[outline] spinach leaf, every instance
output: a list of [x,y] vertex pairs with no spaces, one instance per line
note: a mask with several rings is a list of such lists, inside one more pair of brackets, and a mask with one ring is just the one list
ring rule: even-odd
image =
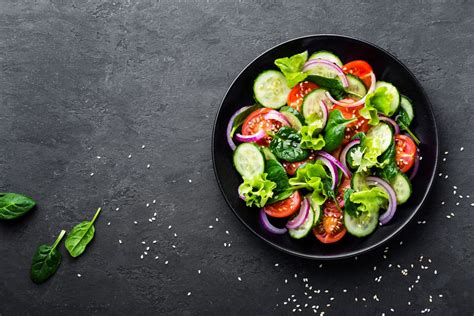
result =
[[396,121],[397,123],[400,127],[400,129],[405,131],[410,135],[417,145],[419,145],[421,143],[419,139],[415,136],[409,128],[410,122],[408,115],[404,109],[402,108],[401,108],[399,113],[396,118]]
[[267,179],[267,173],[262,174],[249,179],[244,177],[244,182],[239,186],[238,190],[239,194],[243,196],[247,206],[252,207],[250,206],[264,207],[269,199],[273,196],[274,192],[273,191],[276,187],[276,183]]
[[267,174],[267,179],[276,183],[276,187],[274,191],[277,193],[286,190],[290,186],[288,182],[288,176],[283,166],[276,160],[267,160],[266,163],[265,167],[265,171]]
[[325,146],[325,150],[330,152],[338,148],[341,144],[343,140],[346,126],[350,123],[356,120],[356,118],[350,119],[345,119],[340,110],[335,110],[330,113],[324,132],[325,132],[324,139],[326,144]]
[[260,107],[260,105],[259,104],[255,104],[242,112],[235,117],[231,131],[230,136],[233,137],[233,136],[239,127],[243,124],[245,120],[249,115]]
[[54,275],[58,268],[61,262],[61,256],[60,252],[56,249],[58,245],[64,236],[67,231],[63,230],[61,232],[52,246],[43,244],[39,246],[36,252],[33,257],[32,262],[30,273],[30,276],[33,282],[38,283],[43,283],[53,275]]
[[301,161],[309,157],[309,151],[305,149],[302,149],[300,145],[301,141],[301,135],[295,130],[289,127],[283,126],[275,135],[271,142],[269,147],[273,154],[278,158],[285,161],[294,162]]
[[385,167],[378,169],[378,175],[386,180],[390,182],[394,177],[398,174],[399,170],[396,163],[395,158],[395,143],[393,140],[390,146],[382,155],[378,157],[378,162]]
[[336,78],[328,78],[321,76],[315,75],[311,75],[307,77],[307,80],[317,84],[319,86],[324,89],[328,90],[332,97],[333,97],[337,100],[341,100],[345,97],[347,93],[342,85],[341,81]]
[[12,193],[0,193],[0,220],[4,220],[13,219],[17,218],[23,215],[33,208],[36,204],[34,200],[26,196],[20,194]]
[[66,248],[72,257],[77,257],[85,251],[86,247],[94,237],[95,231],[94,223],[98,216],[102,208],[99,207],[92,220],[82,222],[75,226],[68,235],[65,244]]
[[284,200],[288,198],[292,195],[294,191],[292,188],[289,188],[281,192],[275,194],[269,199],[268,200],[266,204],[271,204]]
[[288,87],[292,88],[294,86],[299,82],[304,80],[308,75],[302,71],[304,65],[308,58],[308,51],[303,52],[289,57],[280,58],[275,60],[275,64],[281,71],[286,78]]
[[350,196],[355,192],[355,190],[351,188],[349,188],[345,191],[344,196],[344,211],[348,213],[352,216],[354,217],[358,217],[357,209],[357,205],[350,200]]

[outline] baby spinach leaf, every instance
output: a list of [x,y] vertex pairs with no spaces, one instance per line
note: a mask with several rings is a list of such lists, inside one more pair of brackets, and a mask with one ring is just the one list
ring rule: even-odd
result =
[[289,127],[284,126],[275,134],[270,144],[270,149],[275,156],[280,159],[285,161],[294,162],[301,161],[309,157],[309,151],[300,147],[301,140],[301,135],[295,130]]
[[413,133],[409,128],[410,122],[408,115],[405,110],[401,109],[400,110],[400,111],[396,118],[396,121],[397,123],[400,127],[400,129],[405,131],[410,135],[417,145],[421,144],[420,143],[420,141]]
[[281,192],[285,190],[289,187],[288,178],[288,176],[283,166],[276,160],[267,160],[266,163],[265,167],[265,171],[267,174],[267,179],[276,183],[276,187],[274,191],[277,192]]
[[311,75],[307,77],[307,80],[317,84],[318,86],[327,90],[328,90],[332,97],[333,97],[337,100],[341,100],[345,97],[347,93],[342,85],[341,81],[336,78],[328,78],[321,76],[315,75]]
[[325,150],[330,152],[338,148],[342,143],[344,137],[345,131],[346,126],[350,123],[356,120],[356,118],[350,119],[345,119],[340,110],[335,110],[330,113],[327,124],[324,131],[325,132],[324,139],[326,144],[325,146]]
[[284,200],[288,198],[293,194],[294,190],[290,187],[283,191],[275,194],[269,199],[268,200],[266,204],[271,204]]
[[398,174],[399,170],[396,163],[395,158],[395,143],[393,140],[390,146],[378,159],[379,164],[385,166],[382,168],[378,169],[378,175],[386,180],[390,182],[394,177]]
[[14,193],[0,193],[0,220],[5,220],[14,219],[19,217],[25,214],[33,208],[36,204],[34,200],[26,196],[20,194]]
[[66,248],[72,257],[77,257],[82,254],[85,250],[87,246],[94,237],[95,231],[94,223],[98,216],[101,210],[99,207],[96,213],[91,221],[85,221],[80,223],[74,227],[68,235],[65,244]]
[[304,80],[308,75],[302,71],[304,65],[308,58],[308,51],[303,52],[289,57],[280,58],[275,60],[275,64],[281,71],[287,80],[287,84],[290,88],[294,86],[299,82]]
[[232,137],[240,126],[243,124],[245,120],[248,116],[250,114],[259,108],[260,106],[259,104],[255,104],[242,112],[235,117],[230,135]]
[[61,262],[61,256],[60,252],[56,249],[58,245],[66,233],[63,229],[52,246],[44,244],[39,246],[36,252],[33,257],[32,262],[30,273],[30,276],[33,282],[38,283],[43,283],[53,275],[54,275],[58,268]]

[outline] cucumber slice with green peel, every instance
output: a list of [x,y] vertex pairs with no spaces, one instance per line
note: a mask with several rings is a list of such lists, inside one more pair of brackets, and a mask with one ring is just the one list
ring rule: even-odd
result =
[[407,176],[403,173],[399,173],[391,180],[390,184],[394,190],[396,195],[397,204],[399,205],[404,203],[408,200],[412,193],[412,185],[410,181]]
[[274,70],[267,70],[258,75],[254,83],[253,89],[255,98],[258,103],[265,107],[269,108],[278,109],[285,105],[287,102],[288,95],[291,89],[287,86],[287,82],[285,76],[281,72]]
[[306,122],[313,122],[318,119],[323,117],[323,110],[321,107],[321,100],[327,103],[330,102],[326,95],[327,90],[323,89],[317,89],[312,91],[304,97],[301,110],[304,118]]
[[343,64],[339,57],[333,53],[332,52],[321,50],[323,51],[318,51],[312,54],[309,58],[309,60],[316,59],[322,59],[327,60],[332,62],[342,68]]
[[351,188],[355,190],[356,191],[362,191],[368,188],[366,181],[366,176],[363,174],[359,172],[358,173],[354,173],[351,180]]
[[287,106],[283,106],[280,110],[281,113],[286,117],[290,124],[292,128],[293,128],[298,131],[301,129],[304,123],[304,117],[296,110],[291,107]]
[[243,178],[247,178],[249,179],[255,176],[261,175],[264,171],[265,165],[265,160],[263,155],[258,146],[254,143],[243,143],[238,145],[235,151],[234,150],[233,161],[236,169]]
[[366,135],[368,139],[370,137],[378,141],[382,152],[385,152],[389,147],[394,138],[393,132],[389,125],[385,123],[378,123],[380,124],[374,126],[370,128]]
[[314,220],[314,212],[311,207],[309,213],[304,223],[297,228],[293,229],[288,229],[289,234],[292,238],[296,239],[300,239],[308,235],[308,234],[313,226]]
[[409,124],[411,123],[414,118],[414,112],[412,103],[410,99],[405,96],[402,95],[401,97],[400,104],[401,109],[399,110],[404,110],[406,113],[409,120]]
[[364,97],[367,93],[367,89],[365,85],[360,78],[351,74],[346,74],[349,84],[349,86],[345,89],[347,93],[348,93],[359,98],[360,99]]
[[310,201],[311,210],[312,209],[314,213],[314,217],[313,226],[314,226],[320,221],[322,217],[322,213],[320,205],[319,205],[313,201],[312,197],[311,199],[311,194],[309,194],[305,197]]
[[359,216],[355,217],[349,214],[346,210],[344,213],[344,224],[348,232],[353,235],[357,237],[364,237],[369,235],[377,228],[379,221],[379,216],[378,212],[373,213],[371,212],[362,212]]
[[396,113],[399,107],[400,103],[400,95],[397,88],[393,85],[390,83],[382,81],[376,81],[375,91],[380,88],[383,87],[387,88],[387,93],[389,94],[390,98],[390,112],[388,113],[384,113],[388,116],[392,116],[395,112]]

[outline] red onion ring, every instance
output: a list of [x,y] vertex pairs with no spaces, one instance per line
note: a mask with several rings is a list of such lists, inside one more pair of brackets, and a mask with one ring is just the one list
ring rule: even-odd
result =
[[410,175],[409,180],[412,180],[416,175],[419,169],[420,163],[419,155],[417,151],[415,158],[415,160],[412,171]]
[[236,146],[230,134],[232,134],[231,133],[235,118],[241,113],[251,107],[249,106],[244,106],[235,112],[231,117],[227,126],[226,134],[227,136],[227,141],[232,150],[235,150]]
[[257,133],[250,135],[244,135],[237,133],[236,135],[236,139],[241,142],[255,142],[263,138],[267,135],[265,131],[265,130],[262,129],[257,132]]
[[283,125],[288,126],[292,125],[290,123],[284,115],[277,111],[273,110],[270,111],[263,117],[267,120],[274,120],[279,122]]
[[259,217],[261,225],[265,228],[264,229],[271,233],[276,234],[283,234],[287,232],[287,228],[278,228],[274,226],[270,223],[264,210],[262,208],[260,211]]
[[389,196],[389,202],[388,206],[387,211],[380,215],[379,220],[380,224],[383,225],[387,224],[393,217],[395,213],[397,204],[396,203],[396,196],[395,192],[391,186],[386,182],[380,178],[371,176],[367,177],[367,184],[377,186],[385,190]]
[[348,153],[349,150],[356,145],[360,144],[360,139],[354,139],[347,144],[341,152],[340,156],[340,160],[342,164],[346,167],[349,172],[350,172],[350,168],[348,167],[346,157]]
[[341,79],[343,87],[348,87],[349,85],[348,79],[342,69],[337,65],[329,61],[322,59],[317,58],[319,59],[313,59],[309,60],[305,63],[303,68],[303,72],[306,72],[311,69],[318,65],[322,65],[326,67],[336,71],[339,78]]
[[302,202],[298,214],[293,218],[287,222],[286,227],[286,228],[291,229],[295,229],[302,225],[306,220],[308,216],[310,210],[310,206],[309,202],[305,197]]
[[334,157],[330,154],[324,151],[318,151],[317,153],[318,155],[327,159],[334,165],[342,171],[344,175],[348,178],[350,178],[351,174],[347,167]]
[[395,136],[396,135],[400,133],[400,129],[397,123],[392,119],[384,115],[380,115],[380,113],[378,116],[380,121],[383,121],[389,123],[394,129]]
[[356,107],[361,105],[365,103],[366,96],[370,93],[372,93],[375,89],[376,80],[375,76],[373,72],[372,71],[370,75],[371,77],[371,85],[368,90],[366,95],[361,99],[352,103],[348,103],[347,101],[343,102],[335,99],[331,96],[329,92],[326,92],[326,96],[330,99],[331,102],[340,106],[347,107]]
[[315,160],[319,160],[323,162],[328,168],[331,174],[332,181],[331,188],[333,190],[335,190],[339,180],[339,176],[336,165],[333,163],[328,159],[322,156],[318,156]]

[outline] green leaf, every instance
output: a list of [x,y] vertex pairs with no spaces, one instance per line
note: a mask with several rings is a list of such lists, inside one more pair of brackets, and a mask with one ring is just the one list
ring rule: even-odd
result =
[[306,125],[308,126],[303,126],[300,131],[302,137],[301,142],[301,148],[315,150],[320,150],[325,147],[325,142],[324,137],[320,134],[318,133],[322,130],[321,129],[320,125]]
[[274,182],[276,184],[275,193],[281,192],[284,191],[289,188],[288,177],[288,176],[283,166],[276,160],[267,160],[266,163],[265,167],[265,171],[267,174],[267,179]]
[[91,221],[85,221],[78,224],[74,227],[68,235],[65,244],[67,250],[72,257],[77,257],[81,255],[85,250],[87,246],[94,237],[95,231],[94,223],[98,216],[101,210],[100,206],[96,213]]
[[252,207],[250,206],[264,207],[269,199],[273,196],[274,192],[273,191],[276,187],[276,183],[267,179],[267,174],[263,173],[250,179],[244,178],[244,182],[239,186],[238,190],[240,194],[244,196],[245,200],[247,206]]
[[56,249],[66,232],[67,231],[63,230],[61,232],[52,246],[48,245],[40,245],[37,250],[33,257],[31,266],[30,275],[32,281],[39,284],[44,282],[48,279],[55,274],[61,262],[61,256],[60,252]]
[[269,199],[268,200],[266,204],[271,204],[284,200],[288,198],[293,194],[295,190],[290,187],[290,188],[278,193],[274,192],[276,193]]
[[378,159],[379,164],[383,165],[384,167],[378,169],[378,175],[383,178],[389,182],[398,174],[399,170],[399,169],[396,163],[395,156],[395,143],[393,140],[390,146]]
[[346,126],[350,123],[356,120],[356,118],[352,119],[345,119],[340,110],[335,110],[330,113],[324,132],[326,134],[324,135],[325,145],[325,150],[330,152],[338,148],[342,143],[344,137],[345,131]]
[[14,219],[19,217],[25,214],[33,208],[37,204],[34,200],[26,196],[20,194],[14,193],[0,193],[0,220],[5,220]]
[[405,110],[401,109],[400,110],[400,111],[396,118],[396,121],[397,123],[400,127],[400,129],[405,131],[410,135],[417,145],[418,145],[421,143],[420,141],[409,128],[410,121],[408,117],[408,115]]
[[281,71],[287,80],[287,84],[290,88],[294,86],[298,83],[302,81],[307,77],[306,73],[302,72],[303,67],[308,58],[308,51],[303,52],[289,57],[280,58],[275,60],[275,64]]
[[377,125],[379,122],[378,114],[379,112],[389,116],[390,116],[394,113],[391,113],[391,107],[390,105],[392,97],[388,92],[387,87],[380,87],[373,92],[368,94],[367,94],[364,107],[359,112],[363,117],[369,120],[369,124],[373,125]]
[[340,100],[344,98],[345,97],[347,93],[343,87],[341,82],[339,79],[335,78],[328,78],[321,76],[315,75],[311,75],[307,77],[307,80],[312,82],[316,84],[321,88],[328,90],[332,97],[336,99],[336,100]]
[[367,190],[352,192],[350,195],[350,202],[356,204],[356,208],[357,212],[367,212],[374,213],[378,212],[382,208],[386,208],[388,204],[388,199],[389,197],[387,192],[381,188],[377,187],[373,187]]
[[273,154],[278,158],[285,161],[294,162],[301,161],[309,157],[309,150],[301,148],[300,144],[301,142],[301,135],[295,130],[289,127],[284,126],[275,134],[271,142],[269,147]]
[[301,167],[297,169],[296,176],[289,179],[289,183],[293,186],[294,189],[306,189],[312,192],[312,198],[315,203],[321,205],[325,202],[327,198],[332,193],[327,190],[327,185],[325,186],[326,182],[331,180],[330,176],[329,176],[324,167],[320,161],[317,161],[313,163],[308,163]]
[[247,117],[253,112],[259,108],[260,108],[260,105],[259,104],[255,104],[242,112],[235,117],[232,127],[231,131],[230,136],[233,137],[238,128],[242,125]]

